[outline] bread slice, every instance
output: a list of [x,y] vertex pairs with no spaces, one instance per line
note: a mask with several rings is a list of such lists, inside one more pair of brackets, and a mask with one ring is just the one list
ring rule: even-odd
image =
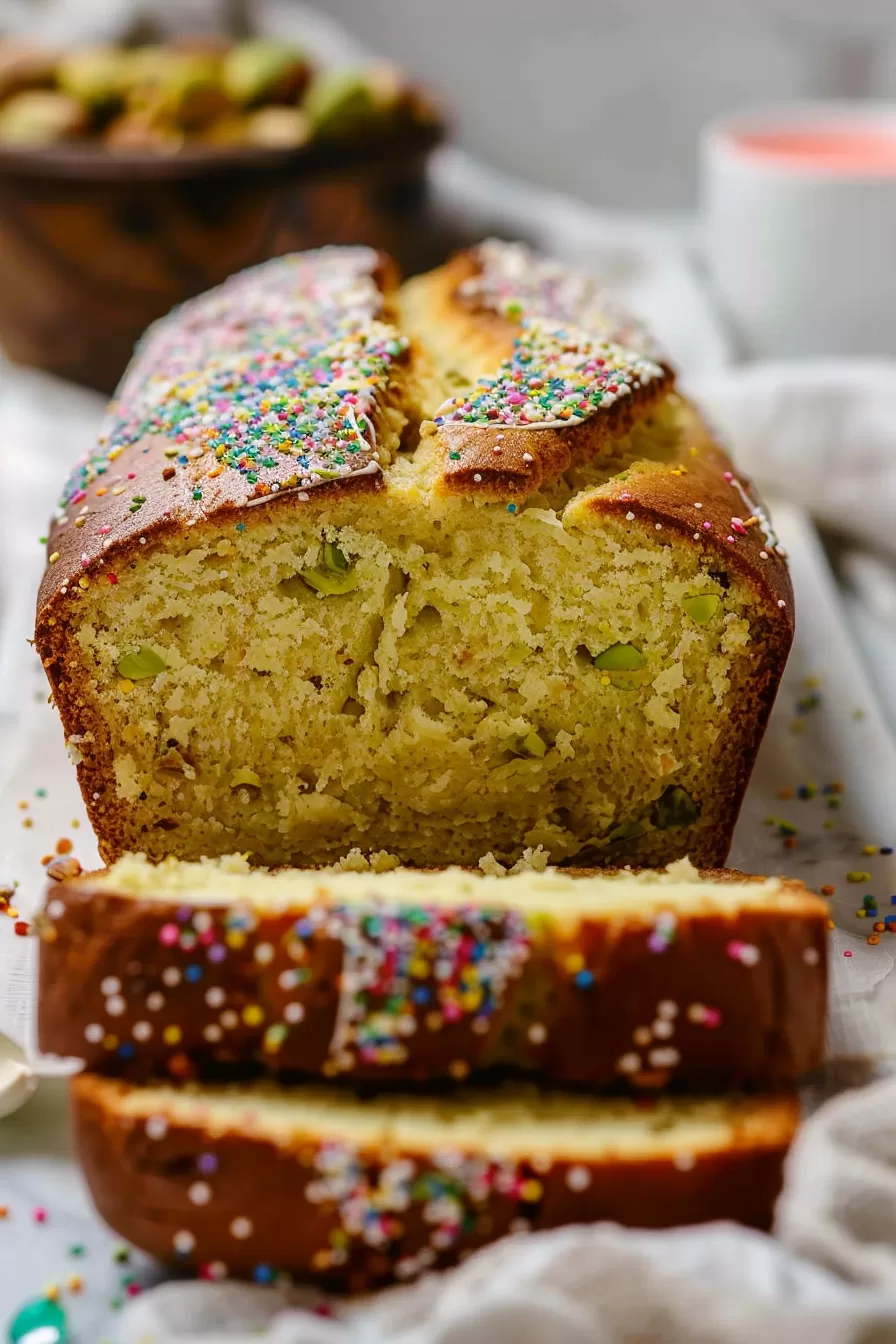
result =
[[74,470],[52,526],[35,634],[105,861],[130,851],[189,859],[240,852],[265,865],[329,863],[355,847],[387,850],[409,864],[475,863],[486,851],[509,863],[541,844],[556,862],[657,865],[688,854],[703,867],[722,863],[792,636],[792,597],[782,553],[764,510],[630,321],[606,314],[593,282],[514,247],[492,243],[398,289],[390,265],[367,249],[332,249],[274,260],[183,306],[149,333],[124,379],[97,450]]
[[713,1085],[748,1082],[768,1086],[798,1077],[822,1064],[824,1042],[826,906],[799,882],[699,873],[683,860],[663,872],[525,871],[502,877],[475,871],[250,871],[243,859],[193,864],[169,860],[156,867],[131,856],[109,871],[51,885],[41,931],[39,1031],[41,1048],[141,1080],[157,1072],[180,1078],[242,1068],[366,1079],[453,1079],[515,1069],[558,1084]]
[[504,1234],[605,1219],[653,1229],[721,1218],[767,1227],[781,1182],[781,1164],[798,1122],[798,1106],[792,1097],[739,1100],[662,1101],[647,1105],[506,1090],[441,1101],[417,1095],[359,1100],[336,1089],[141,1088],[84,1074],[72,1084],[76,1149],[98,1211],[119,1235],[157,1257],[198,1268],[208,1278],[231,1274],[268,1279],[278,1270],[356,1291],[450,1263]]

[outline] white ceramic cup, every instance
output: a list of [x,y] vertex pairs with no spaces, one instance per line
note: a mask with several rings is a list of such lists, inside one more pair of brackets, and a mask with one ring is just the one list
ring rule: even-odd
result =
[[702,134],[700,160],[702,221],[705,255],[717,297],[746,357],[874,354],[896,356],[896,148],[889,164],[770,153],[751,147],[743,137],[810,132],[891,138],[896,147],[896,103],[825,102],[783,105],[725,117],[708,125]]

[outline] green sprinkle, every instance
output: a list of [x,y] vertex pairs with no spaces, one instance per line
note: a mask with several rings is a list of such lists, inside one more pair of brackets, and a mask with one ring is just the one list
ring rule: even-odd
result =
[[138,651],[124,655],[117,665],[117,670],[120,676],[130,681],[150,678],[165,670],[167,665],[164,659],[154,650],[147,646],[142,646]]
[[594,658],[594,666],[603,671],[634,671],[641,670],[646,664],[646,660],[641,651],[631,644],[625,643],[617,643],[610,646]]
[[718,595],[709,593],[685,596],[682,600],[682,605],[687,615],[698,624],[706,624],[714,616],[720,605],[721,600]]

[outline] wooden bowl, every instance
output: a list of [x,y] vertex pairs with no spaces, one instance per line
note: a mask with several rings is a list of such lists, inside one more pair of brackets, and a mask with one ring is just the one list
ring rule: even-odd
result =
[[439,262],[437,232],[426,227],[426,156],[442,136],[437,125],[422,125],[363,142],[314,144],[295,149],[189,146],[168,157],[74,144],[36,149],[0,148],[0,342],[10,360],[40,368],[107,393],[113,390],[143,329],[178,303],[216,284],[235,271],[284,252],[333,243],[364,243],[390,251],[405,271],[421,270]]

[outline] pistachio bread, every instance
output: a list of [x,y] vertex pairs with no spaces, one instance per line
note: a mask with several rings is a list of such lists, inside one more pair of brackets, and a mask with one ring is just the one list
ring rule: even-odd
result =
[[488,242],[400,288],[388,259],[360,247],[287,256],[237,276],[150,328],[112,402],[97,449],[75,467],[52,525],[35,634],[104,859],[140,851],[153,860],[245,853],[257,864],[327,864],[355,847],[387,850],[409,865],[475,864],[486,851],[505,863],[540,845],[555,863],[659,865],[689,854],[703,868],[722,864],[793,634],[792,596],[783,555],[763,506],[675,385],[674,373],[638,325],[605,301],[594,281],[511,244]]

